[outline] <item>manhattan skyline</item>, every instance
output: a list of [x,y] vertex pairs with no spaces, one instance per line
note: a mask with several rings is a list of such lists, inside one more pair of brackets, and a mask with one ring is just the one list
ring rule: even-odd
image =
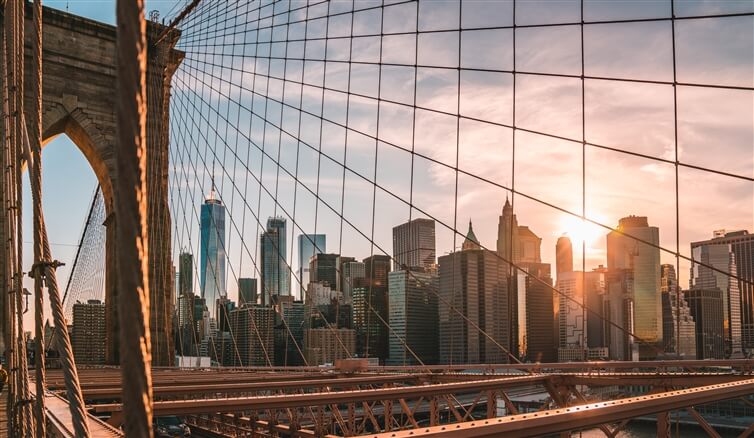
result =
[[[493,248],[500,206],[509,195],[521,220],[542,236],[542,259],[554,261],[556,239],[566,233],[573,239],[575,269],[595,267],[606,258],[604,237],[609,230],[580,223],[582,202],[587,217],[613,228],[625,214],[646,215],[660,228],[660,245],[675,250],[675,211],[667,206],[675,202],[674,165],[588,147],[585,187],[581,184],[581,145],[520,131],[517,138],[515,194],[460,172],[456,212],[454,172],[443,165],[416,158],[414,165],[413,199],[416,205],[461,232],[471,217],[481,243]],[[739,175],[754,176],[754,109],[742,91],[682,88],[679,92],[679,160]],[[600,82],[588,83],[588,102],[608,99],[616,104],[604,108],[606,120],[588,103],[587,139],[596,143],[620,144],[627,150],[673,161],[672,103],[659,85],[602,87]],[[691,168],[679,168],[680,252],[690,256],[689,242],[706,240],[715,229],[754,229],[754,189],[750,181],[701,172]],[[76,242],[88,201],[84,195],[68,201],[70,192],[88,194],[97,182],[85,158],[64,135],[44,147],[45,162],[66,162],[66,166],[45,165],[45,198],[51,237],[56,257],[71,266]],[[719,20],[706,26],[678,25],[679,79],[751,86],[752,71],[751,38],[727,38],[736,42],[723,51],[714,51],[724,36],[751,32],[744,19],[730,18],[721,30]],[[587,37],[587,70],[611,77],[620,68],[630,77],[666,79],[672,69],[667,56],[666,26],[624,26],[607,37],[598,33]],[[254,241],[262,229],[249,213],[243,222],[243,210],[261,205],[257,216],[263,221],[280,210],[263,191],[260,202],[253,181],[237,190],[252,194],[245,205],[229,180],[233,167],[216,171],[218,193],[238,223],[228,225],[229,292],[234,297],[237,277],[258,277],[252,262],[257,258]],[[371,238],[371,184],[346,171],[344,206],[339,205],[344,186],[335,163],[324,158],[320,164],[316,153],[301,147],[299,179],[315,192],[319,172],[319,193],[323,199]],[[552,110],[578,104],[576,89],[566,80],[524,78],[519,85],[518,123],[570,136],[580,129],[576,111]],[[459,168],[501,185],[511,187],[510,129],[461,119]],[[510,80],[504,75],[465,72],[461,80],[461,113],[509,123]],[[372,251],[370,242],[345,223],[342,236],[339,217],[320,202],[320,206],[298,186],[297,220],[307,233],[327,234],[332,252],[369,255]],[[427,130],[432,124],[442,127],[447,116],[419,110],[416,151],[443,163],[455,164],[455,131]],[[568,50],[572,34],[567,26],[552,29],[562,32],[557,44],[536,56],[527,49],[548,35],[522,31],[519,65],[533,69],[547,61],[552,70],[578,69]],[[379,147],[377,181],[390,192],[409,199],[411,160],[400,149]],[[377,189],[378,206],[374,240],[390,254],[390,226],[424,215]],[[416,104],[429,108],[452,108],[458,88],[438,69],[422,69]],[[291,177],[268,163],[260,177],[273,191],[278,178],[280,201],[291,215],[294,184]],[[209,187],[211,169],[199,166],[191,174],[192,186],[183,187],[183,208],[193,208]],[[680,2],[676,14],[745,12],[745,3]],[[370,175],[368,139],[350,133],[347,151],[359,173]],[[199,255],[198,220],[190,214],[177,232],[174,250],[184,245]],[[115,21],[110,3],[81,5],[70,1],[71,11],[110,23]],[[411,134],[397,118],[385,117],[380,137],[403,145]],[[638,15],[626,2],[610,12],[587,1],[585,13],[593,19]],[[436,234],[438,256],[461,244],[462,239],[438,223]],[[322,151],[332,155],[344,149],[342,133],[326,127]],[[625,41],[639,30],[644,43],[661,48],[652,56],[643,56]],[[669,2],[646,3],[642,16],[665,16]],[[285,163],[294,163],[296,147],[284,137],[280,160]],[[547,19],[553,21],[570,18],[568,6],[550,9]],[[522,194],[534,196],[559,205],[578,216],[572,216],[526,198]],[[688,284],[688,263],[682,260],[678,271],[682,287]],[[726,65],[723,73],[707,71],[704,59]],[[523,20],[533,20],[537,5],[519,11]],[[464,14],[469,26],[484,24],[480,15]],[[527,107],[524,102],[546,96],[540,108]],[[661,262],[675,264],[675,256],[662,251]],[[288,243],[302,232],[289,224]],[[586,241],[586,260],[581,260],[581,239]],[[618,60],[618,56],[634,60],[634,68]],[[618,106],[631,117],[620,120]],[[618,48],[612,58],[604,47]],[[205,154],[193,151],[194,161]],[[64,1],[50,5],[65,9]],[[398,87],[410,97],[414,91]],[[312,211],[319,210],[316,226]],[[66,266],[58,273],[65,280]],[[691,57],[690,47],[700,48]],[[542,86],[538,95],[531,86]],[[296,260],[287,260],[296,269]],[[288,255],[297,253],[289,246]]]

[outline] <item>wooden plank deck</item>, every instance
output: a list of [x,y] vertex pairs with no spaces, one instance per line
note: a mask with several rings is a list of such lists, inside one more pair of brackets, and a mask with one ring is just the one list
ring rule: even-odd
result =
[[[57,426],[56,429],[66,432],[73,436],[74,429],[70,413],[70,409],[67,401],[53,394],[47,394],[45,398],[45,406],[48,412],[48,418],[52,424]],[[113,428],[91,415],[88,415],[88,420],[91,437],[121,437],[124,435],[121,432]]]
[[0,393],[0,437],[5,437],[9,436],[8,431],[7,404],[7,396],[8,398],[7,389],[7,385],[5,385]]

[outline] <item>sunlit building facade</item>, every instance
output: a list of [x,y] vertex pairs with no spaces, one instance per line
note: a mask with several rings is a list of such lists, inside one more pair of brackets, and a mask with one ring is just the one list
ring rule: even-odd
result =
[[722,230],[715,232],[710,240],[691,243],[691,250],[692,262],[690,281],[690,289],[707,289],[716,288],[721,291],[723,304],[723,321],[725,336],[726,355],[730,357],[741,357],[743,352],[754,349],[754,287],[751,283],[754,279],[754,236],[745,230],[730,232]]
[[586,273],[580,271],[564,272],[559,275],[556,286],[560,293],[558,304],[558,361],[562,362],[571,361],[581,361],[596,358],[607,359],[607,346],[605,334],[606,326],[604,322],[606,282],[606,274],[602,268]]
[[99,300],[89,300],[85,303],[76,302],[73,306],[72,334],[71,339],[74,357],[77,364],[97,365],[101,365],[105,363],[105,343],[103,342],[106,337],[105,303]]
[[568,236],[562,236],[557,239],[556,248],[556,277],[559,278],[560,274],[574,271],[573,252],[573,248],[571,240]]
[[[607,265],[609,273],[608,290],[610,304],[609,319],[620,328],[611,327],[610,352],[612,360],[634,360],[638,349],[639,359],[654,359],[663,349],[662,334],[662,311],[660,287],[661,283],[659,228],[648,225],[647,217],[630,216],[619,219],[618,230],[610,232],[607,237]],[[635,336],[644,341],[638,346]]]

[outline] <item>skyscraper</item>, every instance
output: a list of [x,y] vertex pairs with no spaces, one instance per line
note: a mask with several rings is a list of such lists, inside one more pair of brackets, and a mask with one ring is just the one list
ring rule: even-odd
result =
[[725,335],[723,320],[723,307],[722,292],[716,288],[711,289],[690,289],[685,293],[691,313],[696,323],[696,349],[697,359],[721,359],[725,358]]
[[403,270],[417,268],[429,269],[436,263],[435,236],[435,221],[430,219],[422,218],[417,218],[393,228],[393,246],[394,270]]
[[253,304],[248,304],[230,312],[229,318],[230,326],[235,338],[237,353],[232,355],[234,366],[271,366],[274,362],[274,334],[273,329],[275,321],[275,312],[273,307]]
[[527,226],[518,225],[518,233],[519,251],[518,249],[519,261],[521,263],[541,263],[541,243],[542,239],[538,236]]
[[178,289],[178,297],[193,292],[193,254],[186,252],[181,252],[179,256]]
[[339,271],[340,267],[340,254],[330,254],[318,253],[311,257],[309,264],[309,270],[310,282],[314,282],[329,286],[332,290],[337,291],[341,290],[340,280],[341,276]]
[[438,354],[437,320],[438,316],[438,278],[436,272],[429,272],[400,270],[389,273],[389,324],[391,328],[389,335],[389,363],[396,365],[410,365],[419,363],[414,354],[425,364],[437,364]]
[[300,282],[299,293],[302,300],[307,287],[310,281],[309,264],[311,257],[320,253],[326,253],[326,235],[322,234],[301,234],[297,236],[298,242],[298,282]]
[[267,221],[266,231],[260,235],[260,257],[261,261],[262,305],[270,305],[272,302],[272,297],[279,295],[285,296],[290,295],[290,271],[286,256],[286,219],[278,217],[270,217]]
[[238,284],[239,306],[243,306],[245,304],[257,304],[257,278],[238,278]]
[[509,263],[518,263],[520,250],[517,217],[513,212],[513,208],[507,197],[499,219],[497,239],[497,254]]
[[364,259],[365,271],[365,276],[363,280],[356,280],[353,287],[352,306],[352,312],[353,326],[357,334],[357,353],[363,356],[376,357],[383,361],[388,357],[388,329],[382,321],[389,321],[388,308],[388,275],[391,270],[391,257],[384,255],[374,255]]
[[347,303],[352,303],[353,289],[357,279],[363,279],[366,275],[366,267],[364,263],[353,260],[347,261],[343,260],[351,258],[341,257],[341,277],[342,279],[341,284],[343,292],[344,300]]
[[193,316],[194,297],[193,288],[193,255],[183,250],[179,256],[178,277],[177,316],[176,339],[176,346],[177,354],[184,355],[191,355],[194,350],[192,347],[195,340],[195,322]]
[[663,264],[661,268],[662,274],[661,283],[663,318],[663,340],[665,353],[688,359],[696,359],[696,325],[687,302],[678,286],[675,268],[672,264]]
[[610,279],[608,289],[610,304],[610,312],[609,319],[624,329],[611,328],[610,353],[613,359],[622,360],[634,360],[636,344],[634,337],[627,335],[632,333],[644,342],[638,345],[639,359],[655,358],[662,350],[662,312],[660,286],[661,280],[659,238],[659,229],[648,224],[647,217],[630,216],[620,219],[617,231],[611,231],[607,237],[607,260]]
[[723,306],[723,323],[725,335],[726,354],[730,356],[739,356],[742,350],[754,350],[754,285],[750,282],[754,281],[754,235],[744,230],[731,232],[715,231],[711,240],[691,243],[691,250],[692,262],[690,282],[690,289],[720,289]]
[[201,207],[201,215],[200,219],[201,231],[200,276],[201,297],[205,299],[211,318],[216,314],[215,305],[217,299],[226,294],[225,274],[226,264],[225,225],[225,208],[220,200],[215,198],[214,186],[212,191]]
[[[505,350],[510,350],[511,338],[515,336],[509,325],[508,268],[493,251],[481,249],[470,225],[469,231],[460,251],[454,252],[439,258],[439,307],[438,314],[440,363],[462,364],[467,363],[507,363],[510,359]],[[482,334],[480,328],[486,335]]]
[[519,355],[533,361],[548,362],[554,362],[557,357],[557,347],[555,339],[555,315],[552,286],[551,266],[541,262],[541,238],[527,226],[519,225],[517,230],[518,236],[518,269],[514,269],[514,280],[511,287],[516,286],[516,292],[515,296],[517,303],[516,310],[513,314],[518,330],[518,338],[517,347]]
[[[604,310],[606,279],[604,269],[598,269],[590,272],[574,271],[561,273],[557,280],[557,288],[562,295],[559,300],[558,325],[559,338],[558,357],[559,362],[605,359],[608,355],[607,346],[604,335],[605,326],[602,318]],[[583,306],[593,311],[586,311]]]
[[567,236],[562,236],[558,238],[556,245],[556,270],[557,278],[559,279],[561,273],[572,272],[574,268],[573,263],[573,249],[571,239]]
[[[521,262],[527,273],[519,272],[519,287],[524,290],[519,292],[519,302],[523,305],[519,305],[519,328],[525,328],[523,339],[519,341],[520,354],[531,361],[540,362],[554,362],[557,358],[557,350],[555,316],[555,306],[557,302],[555,298],[555,293],[552,289],[552,281],[549,264],[539,263],[529,263]],[[525,318],[520,318],[522,313]]]
[[293,296],[280,297],[275,305],[277,307],[276,316],[274,350],[275,348],[275,366],[296,366],[305,365],[303,353],[305,348],[303,340],[303,335],[305,327],[305,305],[303,301],[295,301]]
[[[519,276],[521,272],[514,267],[519,264],[521,247],[519,240],[519,227],[516,215],[507,197],[499,218],[496,249],[498,258],[503,261],[503,266],[507,273],[506,279],[507,283],[506,288],[508,301],[507,305],[508,313],[505,318],[510,336],[510,343],[508,347],[511,353],[517,357],[520,353],[519,348],[523,341],[523,334],[526,324],[525,320],[519,322],[519,314],[525,319],[525,288],[519,294]],[[530,238],[528,243],[532,243]]]

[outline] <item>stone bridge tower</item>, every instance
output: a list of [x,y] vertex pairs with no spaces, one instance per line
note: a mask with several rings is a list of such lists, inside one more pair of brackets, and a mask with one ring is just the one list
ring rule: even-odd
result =
[[[116,31],[115,27],[45,7],[43,18],[43,145],[60,134],[66,134],[79,148],[90,164],[102,188],[106,207],[107,220],[105,297],[108,332],[107,345],[107,363],[119,364],[117,301],[120,293],[117,289],[115,262],[117,256],[114,205],[119,193],[113,192],[117,178],[116,153]],[[148,103],[147,120],[148,156],[147,180],[149,204],[148,209],[150,303],[150,322],[153,366],[168,366],[174,363],[174,349],[172,335],[173,293],[174,289],[171,256],[171,221],[168,202],[168,160],[169,98],[171,77],[182,60],[182,53],[174,49],[178,35],[174,34],[155,45],[156,39],[164,27],[148,21],[149,40],[147,78],[148,86],[147,99]],[[25,83],[30,84],[36,74],[30,70],[32,39],[31,5],[27,5],[26,38],[27,60]],[[32,108],[30,89],[26,86],[26,108]],[[64,163],[42,163],[48,165],[64,165]],[[72,192],[69,196],[82,196]]]

